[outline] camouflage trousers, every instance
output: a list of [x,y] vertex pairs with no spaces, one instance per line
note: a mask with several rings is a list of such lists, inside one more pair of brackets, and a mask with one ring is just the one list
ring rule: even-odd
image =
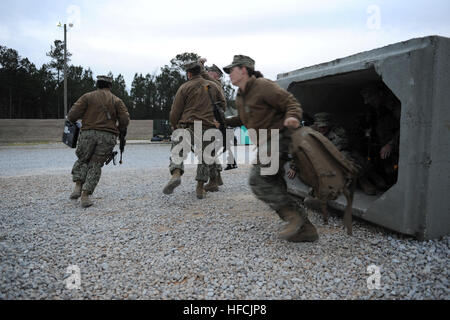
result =
[[[298,206],[295,201],[293,196],[287,193],[287,185],[284,178],[285,174],[284,166],[287,161],[289,161],[289,146],[291,143],[291,133],[287,130],[280,131],[279,142],[279,166],[277,173],[272,175],[261,175],[261,168],[265,166],[258,161],[256,165],[255,163],[250,171],[249,184],[253,193],[254,193],[256,197],[266,203],[278,213],[282,207],[288,207],[294,209],[298,209]],[[268,152],[270,152],[271,141],[268,141]]]
[[[237,144],[237,141],[234,135],[233,135],[227,143],[223,143],[224,146],[222,155],[217,156],[219,157],[222,156],[226,153],[227,153],[227,159],[226,164],[236,164],[233,154],[231,150],[233,145]],[[211,177],[216,177],[223,169],[222,165],[219,160],[218,158],[217,158],[213,167],[213,168],[210,173]],[[222,141],[218,141],[219,145]]]
[[72,168],[73,182],[83,182],[82,190],[92,194],[94,191],[100,179],[101,174],[101,170],[107,157],[111,154],[116,144],[117,138],[115,134],[110,132],[95,130],[86,130],[81,132],[78,141],[78,145],[76,151],[76,155],[78,159]]
[[[196,143],[194,134],[194,130],[193,126],[187,126],[185,129],[189,132],[190,136],[190,141],[187,141],[190,150],[197,156],[201,151],[202,155],[205,149],[210,144],[215,142],[213,141],[203,141],[203,133],[209,128],[202,128],[202,137],[197,137],[202,140],[197,145]],[[211,164],[206,164],[202,157],[202,161],[197,166],[196,176],[195,180],[200,181],[207,182],[212,172],[213,176],[217,171],[218,167],[217,163]],[[189,152],[183,152],[182,148],[180,152],[179,157],[183,159],[183,162],[179,163],[175,163],[172,158],[172,153],[173,149],[181,143],[183,143],[183,139],[179,137],[173,137],[171,149],[171,153],[169,169],[172,175],[175,169],[179,169],[182,176],[184,173],[184,160],[186,160]]]

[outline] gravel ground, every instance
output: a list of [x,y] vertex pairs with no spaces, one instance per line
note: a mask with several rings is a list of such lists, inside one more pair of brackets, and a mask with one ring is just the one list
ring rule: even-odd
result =
[[[324,226],[318,213],[308,212],[312,221],[318,228],[321,240],[312,244],[292,244],[277,238],[283,223],[267,206],[252,195],[247,182],[249,166],[241,166],[238,170],[224,171],[223,178],[225,184],[218,193],[208,193],[206,200],[198,200],[195,196],[194,167],[189,165],[182,184],[171,196],[162,195],[161,189],[169,177],[167,168],[109,171],[103,175],[94,196],[95,206],[83,210],[78,201],[68,199],[72,186],[69,173],[54,173],[0,178],[1,191],[0,214],[0,299],[449,299],[448,267],[450,238],[421,242],[391,233],[362,221],[354,221],[354,236],[349,238],[343,230],[341,216],[331,216],[329,225]],[[79,266],[81,276],[81,289],[66,288],[66,268],[71,265]],[[369,290],[367,286],[368,273],[367,267],[373,264],[380,268],[380,289]]]

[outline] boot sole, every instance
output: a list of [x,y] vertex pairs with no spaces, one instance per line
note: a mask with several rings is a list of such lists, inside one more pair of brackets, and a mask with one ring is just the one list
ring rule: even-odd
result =
[[170,183],[170,182],[164,187],[163,192],[163,193],[169,195],[167,194],[172,194],[175,188],[179,186],[181,183],[181,178],[179,178]]
[[286,240],[290,242],[296,243],[301,242],[314,242],[318,240],[320,236],[316,235],[315,236],[303,237],[287,239]]
[[80,198],[81,196],[81,194],[77,195],[79,194],[73,195],[74,194],[70,195],[70,199],[71,199],[75,200]]
[[86,208],[91,207],[94,203],[91,201],[87,202],[86,204],[86,202],[82,203],[84,202],[81,202],[81,206],[84,208]]

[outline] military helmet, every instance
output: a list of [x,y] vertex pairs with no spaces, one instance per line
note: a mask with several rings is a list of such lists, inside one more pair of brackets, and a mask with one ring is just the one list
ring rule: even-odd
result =
[[102,81],[106,82],[111,83],[113,82],[113,78],[108,76],[100,75],[98,76],[97,77],[97,81]]
[[314,115],[314,125],[318,126],[316,127],[321,127],[330,126],[330,125],[332,121],[332,117],[331,113],[323,112],[322,112]]
[[225,67],[223,67],[223,70],[228,74],[229,74],[232,68],[236,66],[243,66],[248,67],[254,70],[255,68],[255,61],[251,58],[247,56],[243,55],[235,55],[231,64]]
[[210,67],[206,67],[206,70],[209,71],[216,72],[219,76],[219,78],[222,77],[223,73],[219,67],[214,64]]

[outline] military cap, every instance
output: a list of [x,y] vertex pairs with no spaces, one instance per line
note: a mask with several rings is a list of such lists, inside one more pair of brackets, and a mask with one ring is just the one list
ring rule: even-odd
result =
[[325,112],[321,112],[314,115],[314,124],[318,127],[322,127],[329,126],[332,121],[332,115],[329,113]]
[[184,63],[182,66],[183,69],[187,72],[197,67],[201,67],[201,64],[197,61],[191,61]]
[[113,81],[113,78],[111,77],[106,76],[102,75],[98,75],[100,76],[97,76],[97,81],[104,81],[110,83],[114,82]]
[[228,74],[230,73],[231,69],[232,68],[236,66],[245,66],[250,68],[254,70],[255,66],[255,61],[251,58],[247,56],[243,55],[235,55],[231,64],[223,68],[224,71]]
[[220,78],[223,74],[223,72],[219,69],[221,68],[217,67],[214,63],[211,67],[206,67],[206,70],[209,71],[216,72],[219,76]]

